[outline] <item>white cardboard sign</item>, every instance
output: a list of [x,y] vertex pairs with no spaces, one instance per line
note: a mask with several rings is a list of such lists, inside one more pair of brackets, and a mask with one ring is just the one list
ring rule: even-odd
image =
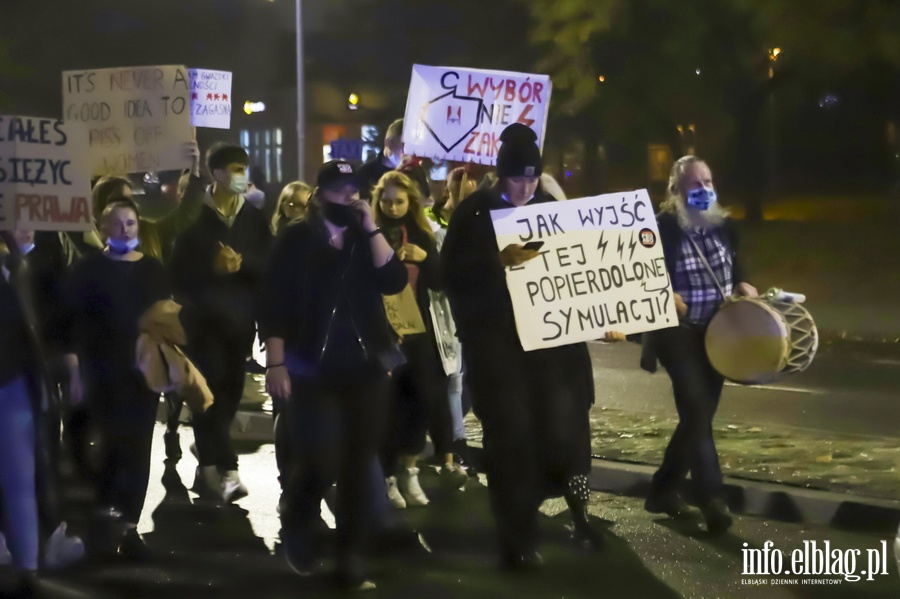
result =
[[225,71],[198,69],[188,69],[190,81],[190,121],[192,126],[222,129],[230,129],[230,122],[232,107],[232,73]]
[[543,147],[544,135],[552,86],[549,76],[511,72],[460,68],[414,65],[407,101],[403,134],[404,153],[437,159],[495,165],[500,135],[507,126],[515,122],[524,123],[536,132],[539,147]]
[[609,331],[631,334],[676,326],[677,320],[672,289],[666,268],[653,207],[646,189],[598,196],[563,202],[552,202],[490,212],[499,248],[535,241],[544,241],[539,257],[517,267],[507,269],[507,283],[511,296],[520,341],[526,351],[597,339]]
[[34,117],[12,116],[0,116],[0,230],[40,230],[69,231],[88,230],[92,227],[90,202],[91,194],[88,160],[84,150],[87,146],[87,128],[81,123]]
[[174,65],[71,71],[62,72],[64,120],[82,122],[88,124],[88,144],[85,148],[89,155],[91,176],[180,169],[189,166],[182,143],[192,141],[193,133],[190,123],[190,84],[187,70],[184,66]]

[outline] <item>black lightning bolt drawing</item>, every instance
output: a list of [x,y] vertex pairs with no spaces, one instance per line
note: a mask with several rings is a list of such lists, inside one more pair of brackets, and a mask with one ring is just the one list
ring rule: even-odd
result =
[[631,240],[629,244],[630,253],[629,258],[630,261],[633,257],[634,252],[637,244],[636,240],[636,236],[634,232],[632,232]]
[[608,240],[605,240],[605,231],[602,231],[600,237],[597,248],[598,250],[602,250],[601,257],[601,262],[603,260],[608,243]]
[[624,243],[622,239],[622,235],[620,234],[617,241],[617,251],[619,255],[620,259],[620,262],[623,258],[623,255]]

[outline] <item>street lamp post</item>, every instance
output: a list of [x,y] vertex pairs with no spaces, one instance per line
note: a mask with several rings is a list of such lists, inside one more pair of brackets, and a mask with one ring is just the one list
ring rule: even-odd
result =
[[304,93],[304,69],[303,46],[302,13],[302,0],[296,0],[296,45],[297,77],[297,123],[298,179],[305,180],[305,116]]

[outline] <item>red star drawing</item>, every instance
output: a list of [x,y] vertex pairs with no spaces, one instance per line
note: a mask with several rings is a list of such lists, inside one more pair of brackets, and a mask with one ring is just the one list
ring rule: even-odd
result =
[[222,99],[223,101],[227,101],[228,99],[228,94],[222,94]]
[[220,94],[216,93],[214,96],[214,100],[220,100]]
[[197,100],[198,98],[198,93],[194,92],[193,91],[191,99],[193,100]]
[[212,100],[213,98],[213,94],[211,93],[207,93],[206,98],[208,100]]

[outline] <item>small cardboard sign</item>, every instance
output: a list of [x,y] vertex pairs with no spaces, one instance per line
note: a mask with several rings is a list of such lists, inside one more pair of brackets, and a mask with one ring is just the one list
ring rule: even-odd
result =
[[194,139],[190,121],[190,83],[187,68],[175,65],[71,71],[62,72],[63,98],[63,118],[67,121],[80,121],[88,126],[88,142],[85,149],[89,156],[90,174],[96,176],[181,169],[190,165],[182,144]]
[[34,117],[14,116],[0,116],[0,230],[36,230],[69,231],[88,230],[92,227],[90,197],[91,193],[88,160],[85,150],[88,143],[87,127],[81,123]]
[[678,324],[672,289],[666,267],[653,206],[645,189],[561,202],[554,202],[492,211],[491,215],[499,249],[515,244],[543,241],[539,256],[520,266],[507,269],[507,283],[513,305],[519,338],[525,351],[552,347],[602,338],[607,331],[630,334],[672,327]]

